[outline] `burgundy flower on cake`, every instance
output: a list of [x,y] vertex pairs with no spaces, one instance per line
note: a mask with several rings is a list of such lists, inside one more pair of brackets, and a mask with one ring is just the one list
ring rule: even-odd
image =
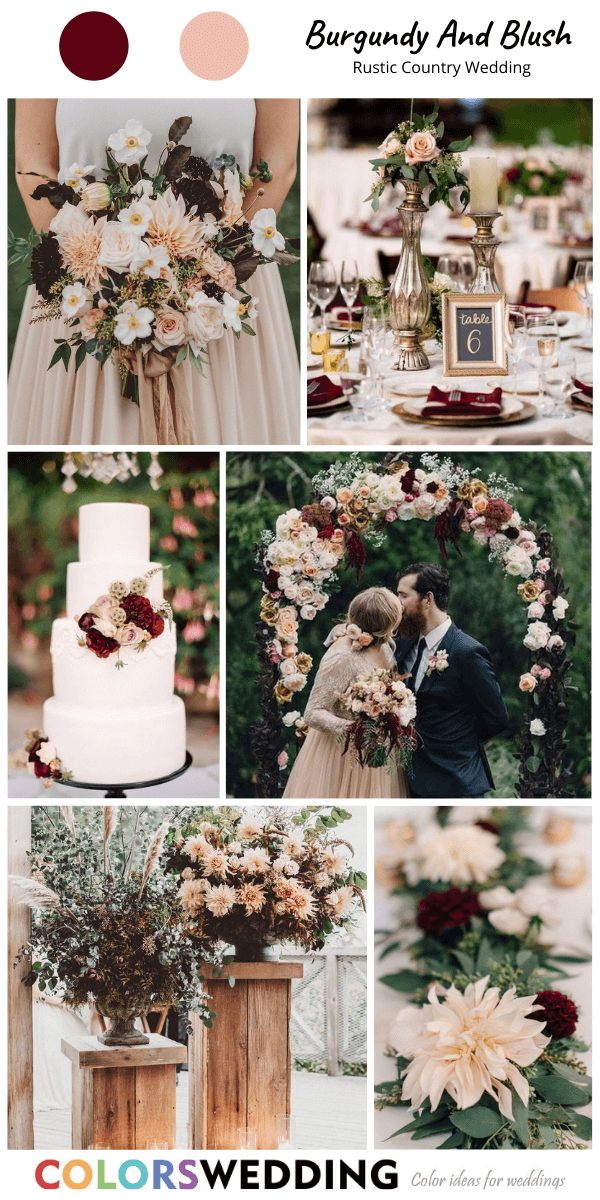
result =
[[98,658],[107,658],[115,651],[119,649],[119,644],[114,638],[108,638],[96,629],[90,629],[86,634],[86,643],[89,649],[93,651]]
[[[122,667],[126,665],[120,656],[121,649],[138,652],[143,651],[148,643],[162,634],[165,626],[164,616],[168,618],[170,628],[172,621],[172,609],[164,599],[154,604],[143,594],[148,588],[149,581],[161,568],[157,567],[142,577],[135,578],[128,584],[118,580],[111,583],[106,594],[98,598],[82,616],[76,619],[80,628],[85,635],[85,644],[98,658],[107,658],[116,652],[116,667]],[[79,644],[84,645],[82,638]]]
[[536,1003],[542,1007],[531,1013],[531,1017],[537,1020],[546,1022],[545,1032],[556,1038],[563,1038],[572,1036],[576,1028],[578,1017],[578,1010],[575,1004],[563,993],[551,990],[541,991],[536,996]]
[[416,918],[417,925],[426,935],[437,935],[443,930],[466,925],[473,916],[483,915],[479,903],[478,895],[469,889],[455,887],[443,892],[432,892],[419,900]]

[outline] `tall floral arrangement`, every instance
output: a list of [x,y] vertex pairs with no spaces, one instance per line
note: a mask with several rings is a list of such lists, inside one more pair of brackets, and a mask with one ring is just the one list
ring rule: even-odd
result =
[[[492,809],[481,815],[442,809],[418,830],[399,840],[397,872],[398,893],[406,897],[416,929],[408,950],[416,966],[384,976],[382,981],[395,990],[412,995],[412,1003],[400,1009],[389,1033],[390,1053],[396,1058],[397,1080],[377,1086],[377,1107],[410,1107],[412,1118],[399,1132],[410,1131],[414,1138],[444,1134],[443,1149],[487,1148],[572,1148],[591,1137],[591,1121],[577,1109],[588,1104],[592,1085],[577,1054],[588,1047],[577,1038],[578,1009],[568,995],[554,987],[555,981],[569,979],[561,964],[585,961],[587,956],[560,951],[551,945],[550,930],[556,923],[554,905],[545,886],[530,881],[544,867],[520,853],[518,837],[527,827],[525,812],[517,808]],[[400,940],[389,941],[383,952],[387,955],[400,947]]]
[[[192,1010],[209,1023],[212,1018],[199,972],[200,955],[197,939],[189,929],[179,899],[177,879],[160,869],[164,860],[163,847],[170,827],[168,818],[154,829],[141,822],[138,808],[133,829],[128,832],[122,808],[107,806],[104,811],[96,809],[92,818],[82,809],[61,812],[61,819],[34,823],[30,857],[31,877],[10,877],[16,898],[33,909],[31,938],[21,953],[32,961],[27,984],[36,982],[41,992],[58,993],[66,1003],[76,1007],[90,1003],[113,1021],[144,1013],[152,1007],[175,1006],[185,1013]],[[117,839],[123,841],[114,857],[111,850]],[[204,957],[219,959],[208,945]],[[141,853],[137,853],[136,841],[139,837]]]
[[430,206],[441,200],[451,210],[450,192],[455,187],[461,187],[460,202],[464,210],[468,202],[470,193],[467,177],[461,171],[462,163],[460,153],[470,146],[471,138],[451,142],[447,147],[443,147],[444,124],[439,118],[438,101],[432,112],[424,116],[413,113],[411,103],[411,114],[409,120],[398,123],[378,148],[379,156],[370,160],[373,170],[378,174],[378,180],[373,183],[368,199],[375,212],[379,206],[379,199],[388,183],[394,186],[405,181],[416,181],[423,188],[429,188],[428,201]]
[[338,461],[312,479],[312,500],[301,509],[291,509],[277,517],[274,530],[265,530],[256,554],[263,585],[257,636],[260,668],[259,683],[264,720],[256,727],[254,745],[261,767],[261,795],[278,795],[288,761],[283,730],[296,735],[294,723],[285,719],[307,682],[312,662],[299,648],[301,622],[314,620],[334,591],[337,572],[344,563],[355,569],[358,581],[370,547],[377,546],[391,524],[414,520],[430,522],[441,553],[447,559],[450,545],[460,554],[461,539],[471,537],[488,551],[490,561],[515,580],[517,593],[524,603],[527,624],[523,644],[529,655],[528,669],[521,674],[517,685],[528,701],[519,747],[521,760],[519,796],[563,796],[568,786],[565,758],[567,645],[575,639],[568,618],[568,590],[557,564],[551,535],[541,523],[524,520],[515,504],[520,488],[501,476],[470,472],[458,462],[429,453],[415,457],[399,453],[386,456],[380,463],[368,464],[357,454]]
[[351,816],[339,807],[323,815],[314,807],[291,813],[289,809],[252,809],[182,826],[166,864],[168,870],[176,870],[180,875],[178,899],[188,928],[196,933],[204,947],[215,948],[221,943],[242,947],[251,954],[268,944],[291,942],[308,951],[321,948],[331,933],[352,929],[357,908],[364,905],[363,890],[366,885],[365,874],[352,866],[353,847],[337,833],[337,827]]

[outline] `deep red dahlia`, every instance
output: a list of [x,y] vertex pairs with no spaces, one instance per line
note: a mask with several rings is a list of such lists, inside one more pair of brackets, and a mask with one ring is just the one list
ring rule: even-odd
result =
[[86,634],[86,640],[88,648],[94,652],[98,658],[108,658],[112,653],[118,649],[119,644],[115,639],[106,637],[96,629],[89,629]]
[[126,612],[128,622],[131,622],[140,628],[149,630],[154,614],[151,603],[148,598],[134,593],[129,593],[121,602],[121,606]]
[[575,1004],[564,994],[557,991],[547,990],[536,994],[536,1003],[542,1006],[541,1009],[530,1014],[533,1019],[546,1022],[544,1033],[556,1038],[562,1038],[572,1036],[576,1028],[578,1017],[578,1010]]
[[325,529],[331,525],[331,515],[327,507],[319,503],[313,503],[303,506],[301,513],[302,520],[306,523],[315,527],[320,531]]
[[500,498],[490,498],[487,502],[485,513],[486,524],[495,525],[499,526],[508,522],[514,511],[512,506],[507,502]]
[[96,617],[90,613],[86,612],[79,619],[78,624],[81,629],[86,632],[91,629],[92,629],[96,620]]
[[164,619],[159,613],[153,613],[152,621],[150,625],[147,626],[147,629],[153,639],[161,635],[164,629]]
[[432,892],[420,899],[417,908],[416,924],[426,935],[435,935],[444,930],[467,924],[472,917],[482,915],[477,894],[469,889],[454,887],[444,892]]

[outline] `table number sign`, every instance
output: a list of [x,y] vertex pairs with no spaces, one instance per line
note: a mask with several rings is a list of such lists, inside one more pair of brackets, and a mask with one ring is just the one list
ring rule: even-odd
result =
[[444,377],[472,375],[504,375],[508,374],[507,352],[505,340],[506,314],[506,301],[504,294],[470,294],[449,292],[443,294],[442,301]]

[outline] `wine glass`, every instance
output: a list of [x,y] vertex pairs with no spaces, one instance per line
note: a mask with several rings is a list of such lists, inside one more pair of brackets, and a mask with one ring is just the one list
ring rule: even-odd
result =
[[355,260],[344,260],[342,264],[339,283],[340,291],[347,307],[349,327],[351,327],[352,317],[351,309],[359,293],[360,281],[357,264]]
[[593,262],[586,260],[580,260],[575,265],[575,269],[573,279],[574,289],[576,293],[583,301],[586,307],[586,326],[584,330],[584,336],[588,337],[592,335],[593,331]]
[[460,259],[460,268],[459,279],[460,289],[467,293],[475,280],[475,259],[471,256]]
[[517,376],[518,364],[526,355],[528,346],[526,321],[525,314],[517,309],[510,309],[508,316],[508,341],[512,366],[513,378],[513,394],[517,396]]
[[373,377],[375,382],[374,403],[371,411],[386,411],[387,405],[384,394],[384,378],[391,368],[395,353],[395,345],[394,334],[387,319],[382,317],[374,321],[369,332],[365,353],[369,374]]
[[322,324],[324,324],[324,313],[326,308],[331,302],[334,297],[337,285],[335,268],[329,261],[312,262],[309,269],[308,292],[310,298],[321,311]]
[[572,354],[560,353],[546,369],[544,375],[545,388],[547,393],[554,402],[553,406],[548,415],[556,417],[561,420],[568,419],[574,415],[573,411],[568,409],[566,403],[568,398],[575,389],[574,380],[576,376],[576,360]]
[[461,260],[458,256],[452,255],[443,255],[439,257],[437,267],[437,273],[445,275],[450,278],[456,291],[461,290],[460,284],[461,278]]
[[[529,347],[528,353],[532,356],[538,371],[539,390],[542,401],[544,396],[544,371],[553,362],[559,347],[558,325],[556,320],[552,315],[536,312],[527,314],[526,324]],[[539,410],[542,415],[547,415],[546,409],[542,405]]]
[[365,410],[372,400],[373,388],[373,383],[371,379],[358,372],[340,373],[340,386],[345,397],[351,405],[352,411],[341,418],[344,423],[353,424],[365,424],[375,419]]

